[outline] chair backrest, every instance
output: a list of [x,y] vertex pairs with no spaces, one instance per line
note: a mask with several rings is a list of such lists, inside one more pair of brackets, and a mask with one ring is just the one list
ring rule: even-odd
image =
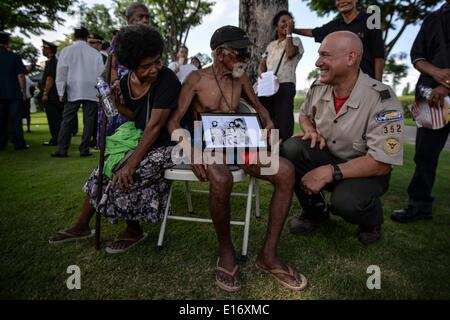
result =
[[240,103],[238,109],[238,113],[256,113],[256,111],[248,102],[243,99],[240,99]]

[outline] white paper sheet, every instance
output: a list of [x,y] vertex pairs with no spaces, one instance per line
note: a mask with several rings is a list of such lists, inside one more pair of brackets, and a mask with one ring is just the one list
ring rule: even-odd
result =
[[271,96],[276,93],[276,92],[278,88],[278,83],[277,78],[274,74],[273,71],[270,70],[261,74],[261,77],[258,78],[258,96]]

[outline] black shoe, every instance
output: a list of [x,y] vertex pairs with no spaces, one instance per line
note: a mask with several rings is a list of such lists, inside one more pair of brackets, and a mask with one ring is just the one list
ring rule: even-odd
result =
[[[304,213],[303,215],[294,217],[290,222],[290,230],[292,234],[299,235],[306,235],[312,232],[318,227],[322,225],[329,220],[330,210],[329,206],[325,202],[309,203],[306,210],[308,213],[308,219]],[[312,216],[315,219],[311,219]],[[303,211],[305,212],[305,207]]]
[[30,145],[25,145],[19,148],[15,148],[16,151],[25,150],[29,149],[30,147]]
[[80,153],[80,157],[89,157],[94,155],[90,152],[83,152],[85,153]]
[[358,230],[358,240],[362,243],[366,245],[373,244],[377,242],[381,239],[381,225],[376,225],[378,226],[368,227],[360,226]]
[[307,235],[311,233],[316,229],[327,222],[328,220],[329,219],[319,220],[312,220],[307,218],[303,215],[299,216],[295,216],[295,217],[291,219],[289,227],[291,233],[295,235]]
[[415,221],[423,219],[425,220],[432,219],[432,213],[430,212],[425,212],[415,208],[411,206],[407,206],[409,207],[403,209],[395,210],[394,211],[391,216],[391,219],[397,222],[404,223],[412,222]]
[[49,141],[45,141],[47,142],[43,142],[42,145],[45,146],[57,146],[57,143],[56,143]]
[[62,158],[66,158],[68,157],[67,153],[63,153],[53,152],[52,154],[51,152],[51,157]]

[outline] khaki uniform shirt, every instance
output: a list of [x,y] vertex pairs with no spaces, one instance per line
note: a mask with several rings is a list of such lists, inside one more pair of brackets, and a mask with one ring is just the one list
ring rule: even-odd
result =
[[368,154],[378,161],[389,164],[398,165],[403,165],[403,133],[404,129],[402,105],[390,87],[368,76],[361,71],[356,84],[346,102],[337,115],[335,111],[332,87],[318,81],[314,82],[307,94],[306,99],[301,107],[300,115],[309,117],[315,126],[318,133],[326,139],[327,147],[331,154],[346,161]]
[[[297,37],[292,37],[293,45],[298,47],[298,54],[289,60],[286,54],[285,54],[279,68],[277,75],[278,79],[280,83],[296,83],[296,69],[299,62],[303,55],[304,51],[301,40]],[[278,40],[272,41],[268,46],[263,56],[266,57],[266,62],[267,70],[271,70],[275,72],[278,65],[283,52],[285,50],[287,38],[282,41],[278,43]]]

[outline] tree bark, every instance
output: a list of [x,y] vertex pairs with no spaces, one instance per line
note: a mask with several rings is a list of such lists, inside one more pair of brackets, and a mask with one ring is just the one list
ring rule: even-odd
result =
[[252,82],[256,81],[258,74],[258,67],[261,57],[270,41],[275,40],[275,32],[272,26],[272,20],[276,13],[281,10],[288,10],[288,0],[240,0],[239,15],[239,27],[246,31],[254,45],[251,48],[251,58],[247,68],[247,72]]

